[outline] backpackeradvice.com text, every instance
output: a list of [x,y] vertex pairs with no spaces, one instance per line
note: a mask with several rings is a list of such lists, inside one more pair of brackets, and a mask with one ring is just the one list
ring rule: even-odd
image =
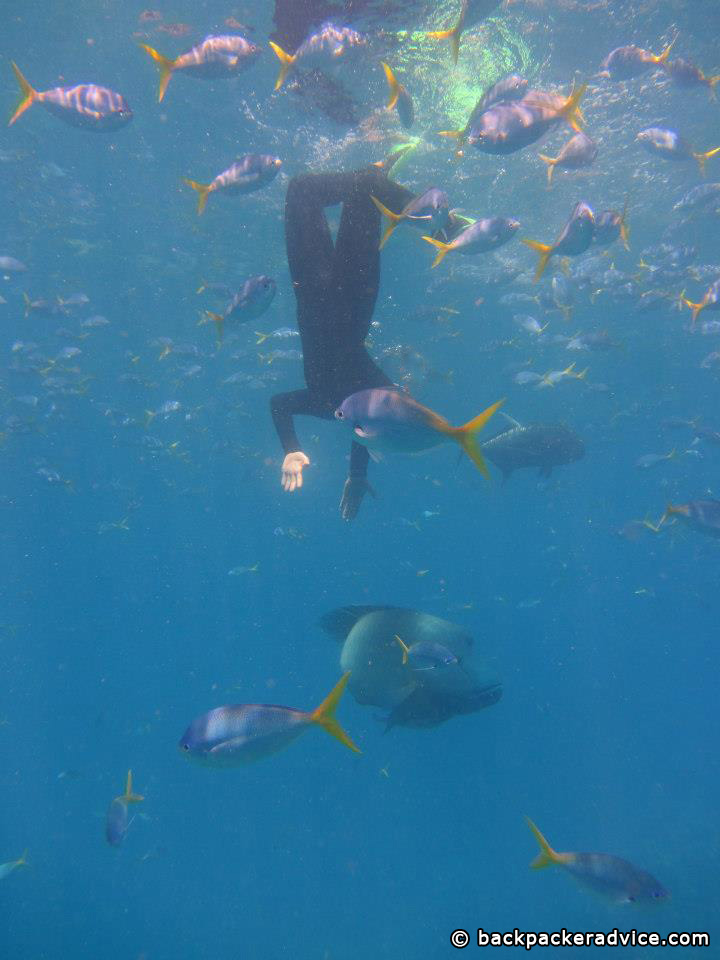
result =
[[[479,928],[477,932],[477,947],[523,947],[527,950],[537,947],[627,946],[638,947],[710,947],[710,935],[706,932],[669,932],[665,937],[656,932],[633,930],[621,932],[617,928],[604,932],[574,932],[565,928],[555,932],[513,930],[505,932],[489,931]],[[460,950],[470,944],[470,937],[466,930],[458,929],[451,934],[451,944]]]

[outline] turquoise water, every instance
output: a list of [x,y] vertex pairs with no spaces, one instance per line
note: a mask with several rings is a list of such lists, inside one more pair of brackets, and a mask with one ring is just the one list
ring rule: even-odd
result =
[[[341,126],[293,92],[271,95],[278,65],[267,46],[273,11],[258,1],[236,9],[184,3],[143,22],[139,3],[14,9],[0,42],[0,104],[9,118],[17,103],[12,59],[36,89],[92,81],[123,93],[135,113],[131,125],[108,135],[73,129],[35,105],[0,136],[1,255],[21,259],[28,271],[2,274],[0,393],[2,552],[0,711],[0,863],[27,853],[28,865],[0,881],[0,948],[10,958],[403,958],[447,956],[453,929],[718,931],[718,765],[716,751],[717,542],[676,522],[654,532],[628,523],[661,516],[667,504],[717,496],[718,447],[664,421],[677,416],[720,431],[719,392],[712,311],[704,311],[694,334],[678,293],[697,301],[718,276],[718,219],[712,207],[686,221],[672,206],[701,181],[696,163],[671,163],[643,152],[634,135],[647,126],[675,126],[702,152],[720,144],[719,108],[704,88],[681,90],[659,69],[624,83],[593,79],[601,61],[616,46],[634,42],[657,53],[677,34],[674,52],[715,74],[720,13],[715,2],[516,2],[464,36],[455,72],[445,44],[429,43],[418,32],[443,25],[426,10],[387,19],[390,35],[380,40],[375,17],[359,23],[376,45],[352,75],[359,122]],[[516,239],[493,255],[450,256],[433,272],[431,252],[414,230],[400,228],[384,250],[371,353],[415,398],[460,424],[499,398],[519,422],[567,422],[586,441],[586,456],[543,479],[526,470],[488,483],[449,448],[369,466],[376,492],[351,525],[336,510],[347,469],[348,436],[336,423],[301,419],[297,430],[311,462],[301,494],[284,494],[279,483],[282,454],[269,414],[270,395],[304,386],[298,358],[268,358],[268,349],[299,350],[297,338],[256,343],[254,332],[294,325],[294,299],[285,259],[282,206],[289,178],[301,172],[361,168],[408,138],[385,105],[381,59],[387,57],[415,98],[417,147],[396,176],[413,191],[441,185],[463,214],[515,216],[522,236],[551,243],[580,198],[599,210],[629,203],[630,252],[616,242],[566,319],[551,301],[551,274],[532,285],[536,256]],[[364,752],[358,758],[316,729],[285,752],[251,767],[216,771],[187,763],[176,744],[192,718],[222,703],[267,702],[311,710],[338,681],[340,645],[317,626],[321,615],[344,604],[400,604],[462,624],[503,680],[503,699],[490,709],[429,729],[383,728],[384,710],[343,698],[338,718]],[[523,71],[535,87],[553,90],[589,78],[583,112],[600,154],[589,170],[557,171],[550,191],[537,152],[555,155],[568,133],[560,126],[538,145],[502,158],[468,149],[460,164],[436,131],[458,125],[481,90],[508,70]],[[537,849],[523,816],[532,816],[556,849],[612,852],[653,873],[673,896],[653,909],[598,901],[559,870],[529,871]],[[200,82],[177,74],[158,105],[156,71],[138,41],[174,56],[223,26],[231,14],[263,49],[257,63],[235,80]],[[195,291],[208,280],[237,287],[253,273],[275,277],[279,292],[267,313],[216,342],[214,327],[197,319],[223,302]],[[211,196],[202,219],[183,177],[206,182],[245,152],[278,153],[284,166],[276,181],[248,197]],[[106,808],[123,788],[128,767],[142,795],[121,848],[106,845]],[[562,370],[575,359],[588,376],[546,389],[515,383],[516,372]],[[562,338],[605,330],[618,348],[573,354]],[[46,316],[22,300],[66,298],[80,291],[90,303]],[[653,246],[695,247],[676,271]],[[603,272],[612,264],[637,286],[625,297]],[[516,312],[550,324],[539,338],[517,327]],[[637,458],[675,449],[675,457],[642,471]],[[543,301],[505,306],[507,293],[524,293]],[[720,179],[720,158],[707,161],[707,183]],[[157,29],[168,22],[188,25],[180,38]],[[502,287],[490,282],[509,267],[519,275]],[[648,291],[659,293],[655,308],[639,308]],[[640,946],[625,952],[636,960],[652,955]],[[571,262],[571,277],[596,251]],[[99,314],[108,325],[82,326]]]

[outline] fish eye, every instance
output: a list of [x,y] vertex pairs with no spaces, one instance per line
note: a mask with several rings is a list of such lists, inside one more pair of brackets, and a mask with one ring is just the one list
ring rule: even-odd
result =
[[189,749],[189,745],[186,743],[185,742],[182,746],[182,747],[184,751],[188,751]]
[[633,896],[628,896],[628,902],[633,903],[637,902],[636,901],[636,898]]

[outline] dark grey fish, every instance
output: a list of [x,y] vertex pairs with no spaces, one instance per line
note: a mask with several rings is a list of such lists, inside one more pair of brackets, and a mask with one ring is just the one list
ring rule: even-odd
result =
[[476,688],[460,693],[452,691],[438,691],[421,686],[416,689],[399,704],[392,709],[385,719],[386,731],[395,726],[403,726],[417,728],[427,728],[436,727],[454,716],[474,713],[493,705],[502,698],[502,687],[500,683],[489,686]]
[[549,477],[554,467],[573,462],[583,458],[585,453],[585,444],[570,428],[563,424],[531,424],[524,426],[508,417],[511,425],[504,431],[482,444],[483,454],[503,472],[503,482],[508,479],[514,470],[524,468],[537,468],[541,476]]

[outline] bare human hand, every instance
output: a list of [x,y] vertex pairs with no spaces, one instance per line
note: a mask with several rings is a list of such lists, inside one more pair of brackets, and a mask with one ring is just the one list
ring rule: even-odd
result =
[[302,471],[304,467],[310,464],[309,458],[301,451],[286,454],[282,466],[281,483],[285,492],[293,492],[297,489],[301,488],[303,484]]

